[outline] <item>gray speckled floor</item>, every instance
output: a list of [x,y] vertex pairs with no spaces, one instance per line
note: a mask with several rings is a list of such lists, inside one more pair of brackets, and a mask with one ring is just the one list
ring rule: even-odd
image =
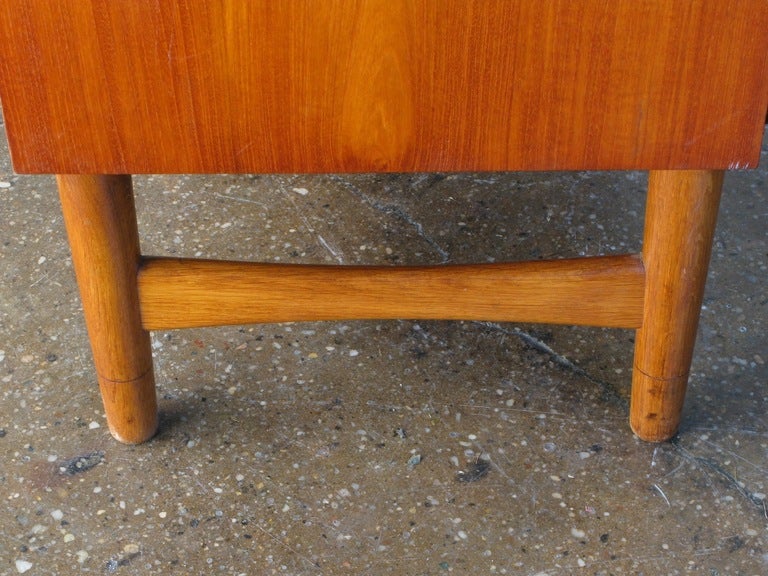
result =
[[[653,446],[633,438],[626,422],[633,332],[617,330],[450,322],[344,322],[254,326],[153,333],[162,422],[158,437],[135,448],[118,444],[109,436],[94,382],[89,350],[52,178],[14,175],[1,137],[0,356],[0,574],[474,574],[768,574],[768,452],[766,320],[768,316],[768,207],[765,169],[728,175],[683,427],[674,441]],[[382,176],[144,177],[135,178],[144,252],[289,262],[404,263],[494,261],[637,251],[640,243],[645,177],[635,173],[581,173]]]

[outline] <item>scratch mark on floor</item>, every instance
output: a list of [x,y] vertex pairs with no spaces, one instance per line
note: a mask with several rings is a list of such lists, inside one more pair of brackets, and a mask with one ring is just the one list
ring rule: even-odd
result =
[[764,475],[768,476],[768,469],[764,468],[741,456],[735,452],[722,447],[719,445],[707,440],[700,438],[700,442],[701,441],[717,450],[718,452],[725,453],[745,463],[757,471]]
[[669,508],[670,506],[671,508],[671,504],[668,498],[661,488],[660,488],[658,484],[652,484],[653,488],[660,494],[667,504]]
[[214,193],[214,197],[217,198],[236,201],[237,202],[253,204],[258,205],[268,211],[268,207],[265,203],[254,200],[247,198],[235,196],[219,193]]
[[611,384],[593,376],[564,356],[558,353],[545,343],[539,339],[524,331],[516,327],[507,328],[497,323],[491,322],[473,322],[476,324],[499,332],[505,335],[515,336],[529,346],[538,352],[547,356],[558,366],[564,369],[584,378],[597,385],[601,390],[601,400],[615,403],[623,407],[628,408],[628,403]]
[[[334,248],[322,235],[318,234],[316,236],[319,243],[339,264],[344,264],[344,256],[342,251],[337,248]],[[316,233],[313,227],[309,222],[306,216],[302,212],[295,200],[287,191],[281,188],[281,191],[290,202],[304,225],[306,229],[309,233]]]
[[441,259],[441,263],[448,263],[451,259],[450,254],[437,243],[430,235],[426,233],[422,224],[416,220],[401,207],[393,204],[388,204],[375,199],[347,180],[340,177],[332,177],[333,180],[343,186],[352,194],[374,209],[383,213],[389,216],[393,216],[414,228],[418,236],[428,243],[433,250],[438,253]]
[[768,518],[768,510],[764,499],[756,495],[751,490],[747,488],[745,483],[740,481],[736,478],[719,464],[708,458],[696,455],[681,445],[679,437],[674,437],[670,442],[678,454],[684,459],[699,466],[704,470],[708,470],[718,476],[725,481],[726,485],[734,489],[749,502],[761,511],[766,518]]
[[274,542],[283,547],[314,568],[320,569],[319,563],[314,561],[296,549],[288,545],[282,540],[258,524],[254,524],[257,529],[258,529]]

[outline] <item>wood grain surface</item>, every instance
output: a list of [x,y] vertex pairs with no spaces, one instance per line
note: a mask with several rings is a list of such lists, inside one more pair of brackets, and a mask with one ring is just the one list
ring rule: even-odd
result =
[[640,326],[643,314],[644,268],[639,256],[613,256],[609,257],[498,264],[422,266],[317,266],[152,258],[145,261],[137,279],[143,326],[149,330],[230,324],[347,319],[447,319],[560,323],[635,328]]
[[655,171],[650,173],[643,246],[643,259],[646,267],[645,308],[641,327],[636,336],[632,385],[630,424],[639,437],[649,441],[664,441],[677,431],[683,406],[696,337],[722,188],[723,173],[718,171]]
[[140,261],[139,242],[130,176],[97,176],[65,175],[57,179],[63,212],[99,385],[110,431],[120,441],[131,443],[143,442],[155,433],[158,423],[154,376],[149,333],[141,325],[136,276]]
[[542,169],[733,168],[756,165],[768,102],[768,3],[763,0],[183,0],[1,0],[0,5],[0,88],[15,169],[22,172],[91,173],[420,171]]

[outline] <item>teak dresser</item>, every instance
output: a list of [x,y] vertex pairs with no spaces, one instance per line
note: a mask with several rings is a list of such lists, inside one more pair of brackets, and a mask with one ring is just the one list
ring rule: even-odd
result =
[[[157,412],[149,330],[241,323],[337,319],[429,318],[568,323],[637,329],[629,422],[637,435],[649,441],[667,440],[678,427],[689,372],[724,171],[756,167],[768,105],[768,1],[753,0],[0,0],[0,92],[14,166],[19,173],[55,173],[110,432],[123,442],[144,442],[156,432]],[[650,171],[642,254],[538,262],[426,267],[358,267],[285,265],[146,257],[140,253],[130,174],[145,173],[283,173],[628,169]]]

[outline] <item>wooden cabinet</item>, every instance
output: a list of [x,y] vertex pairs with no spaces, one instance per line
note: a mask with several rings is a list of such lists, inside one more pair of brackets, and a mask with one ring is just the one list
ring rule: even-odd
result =
[[[297,314],[288,300],[301,298],[306,285],[323,286],[334,317],[388,317],[420,311],[432,317],[576,322],[638,328],[631,413],[632,428],[644,439],[661,440],[675,433],[683,401],[724,170],[757,165],[768,103],[768,4],[763,0],[83,0],[0,0],[0,91],[14,165],[19,172],[56,173],[101,388],[113,435],[131,443],[148,439],[156,427],[154,389],[147,329],[230,322],[321,318],[320,312]],[[650,169],[651,175],[643,255],[590,260],[406,270],[315,268],[152,259],[139,254],[130,173],[442,171]],[[255,312],[242,294],[258,290],[271,304]],[[415,289],[410,303],[396,288],[405,277]],[[492,311],[482,307],[488,293],[495,296]],[[537,300],[545,283],[552,300]],[[192,301],[205,318],[188,314]],[[237,287],[222,292],[222,277]],[[365,290],[344,290],[351,281]]]

